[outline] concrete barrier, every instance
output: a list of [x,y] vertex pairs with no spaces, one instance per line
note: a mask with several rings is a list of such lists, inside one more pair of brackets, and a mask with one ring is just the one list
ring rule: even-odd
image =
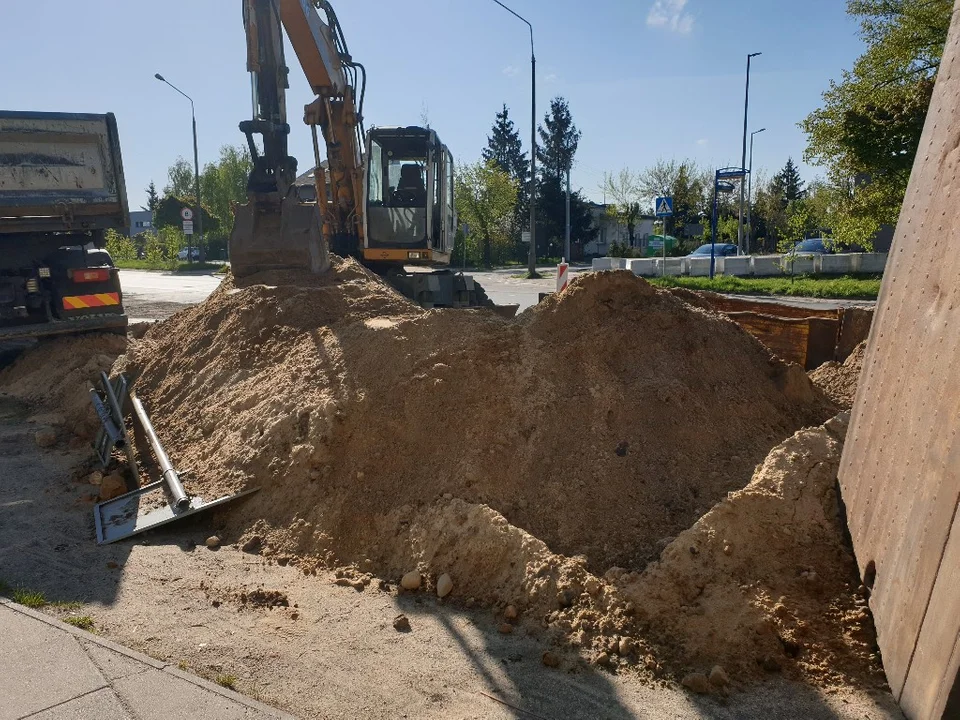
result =
[[753,275],[759,277],[779,276],[783,274],[783,270],[781,266],[782,256],[778,255],[759,256],[751,256],[751,267]]
[[[764,277],[808,274],[841,275],[853,273],[879,274],[883,272],[887,261],[887,253],[846,253],[832,255],[828,254],[778,255],[765,255],[722,257],[716,257],[715,274]],[[618,258],[605,257],[592,259],[592,269],[596,271],[628,269],[638,276],[650,277],[662,275],[663,260],[659,258]],[[666,258],[667,275],[675,276],[686,275],[700,277],[709,276],[710,257]]]
[[861,273],[883,273],[886,266],[888,255],[887,253],[860,253],[851,255],[853,259],[853,267],[852,272]]
[[722,257],[717,260],[717,273],[726,275],[741,276],[748,276],[752,274],[751,259],[749,256],[733,256],[729,257]]
[[636,275],[646,277],[651,277],[657,274],[657,258],[640,258],[638,259],[627,259],[627,269],[631,271]]
[[711,264],[711,257],[688,257],[687,260],[688,275],[693,276],[709,276]]
[[816,255],[815,272],[823,274],[843,275],[852,272],[853,262],[853,256],[849,254],[842,254],[832,255],[826,254],[817,256]]

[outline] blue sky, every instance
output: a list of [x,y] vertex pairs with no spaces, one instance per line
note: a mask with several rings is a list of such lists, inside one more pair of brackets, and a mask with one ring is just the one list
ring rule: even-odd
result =
[[[628,167],[637,171],[661,157],[691,158],[705,165],[740,163],[745,52],[763,52],[753,61],[750,129],[768,128],[756,141],[754,168],[773,174],[791,155],[799,162],[806,140],[796,123],[819,104],[821,92],[862,52],[856,25],[846,16],[842,0],[592,0],[509,0],[508,4],[534,24],[538,70],[538,122],[553,96],[564,95],[583,134],[573,175],[574,184],[599,201],[602,173]],[[244,141],[236,126],[251,113],[240,0],[82,0],[33,0],[4,4],[4,42],[0,48],[0,97],[4,109],[117,113],[131,208],[145,203],[143,190],[152,178],[162,189],[167,168],[179,156],[192,157],[189,103],[152,77],[158,71],[193,97],[197,105],[201,164],[216,158],[220,145]],[[505,101],[528,144],[530,116],[530,62],[528,28],[489,0],[333,0],[352,54],[370,73],[365,116],[368,124],[393,125],[419,124],[423,112],[460,161],[477,159],[496,113]],[[292,79],[287,98],[292,127],[291,150],[305,169],[313,156],[308,128],[299,122],[302,106],[313,99],[292,52],[287,53]],[[820,171],[800,166],[807,180]]]

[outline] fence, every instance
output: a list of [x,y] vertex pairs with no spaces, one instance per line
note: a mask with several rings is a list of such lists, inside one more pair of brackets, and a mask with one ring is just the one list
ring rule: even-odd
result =
[[[715,274],[748,277],[765,277],[800,274],[844,275],[854,273],[883,273],[888,253],[850,253],[846,254],[784,255],[766,255],[719,257],[715,258]],[[667,276],[709,276],[710,257],[667,258],[664,273],[664,260],[660,258],[640,258],[634,259],[605,257],[593,259],[593,271],[624,269],[630,270],[636,275],[647,277]]]

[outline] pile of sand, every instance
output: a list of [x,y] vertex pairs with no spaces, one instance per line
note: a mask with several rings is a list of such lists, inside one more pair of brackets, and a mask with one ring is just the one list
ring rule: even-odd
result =
[[837,473],[849,416],[844,413],[821,427],[801,431],[772,450],[747,487],[731,495],[673,541],[659,559],[621,589],[625,597],[635,602],[646,641],[658,650],[658,658],[670,667],[707,673],[714,664],[721,664],[732,677],[743,679],[770,671],[824,683],[842,682],[883,683],[872,620],[853,557],[838,496]]
[[62,427],[82,439],[92,439],[99,427],[99,422],[90,399],[88,390],[103,371],[109,372],[117,357],[125,351],[127,343],[125,336],[114,334],[96,334],[77,337],[43,339],[20,355],[12,365],[0,371],[0,395],[14,398],[29,404],[35,413],[34,420]]
[[198,478],[188,489],[208,497],[253,486],[261,491],[230,515],[236,533],[257,525],[277,552],[389,567],[384,530],[401,507],[415,511],[445,496],[489,506],[560,554],[584,557],[588,569],[601,573],[612,566],[641,568],[661,550],[660,539],[677,535],[731,490],[740,489],[769,448],[803,426],[822,422],[835,411],[799,368],[782,364],[731,321],[693,308],[626,272],[581,277],[567,292],[510,322],[485,311],[421,310],[352,261],[338,261],[327,277],[277,276],[228,281],[206,301],[151,329],[126,360],[171,457]]
[[811,379],[837,406],[848,410],[852,408],[855,398],[866,348],[866,340],[858,345],[847,359],[842,363],[832,361],[824,364],[809,373]]

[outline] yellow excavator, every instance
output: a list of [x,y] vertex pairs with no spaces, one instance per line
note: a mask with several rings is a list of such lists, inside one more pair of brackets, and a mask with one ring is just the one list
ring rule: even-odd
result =
[[[455,307],[491,305],[481,287],[471,278],[449,270],[457,223],[454,202],[453,158],[433,129],[417,127],[378,127],[365,132],[362,114],[367,72],[351,55],[335,12],[326,0],[243,0],[243,19],[247,41],[247,66],[252,78],[253,118],[240,123],[254,162],[248,181],[248,203],[236,207],[235,225],[230,240],[230,257],[234,276],[245,277],[265,270],[297,268],[320,274],[329,268],[329,251],[354,258],[384,277],[404,294],[424,306]],[[283,42],[285,32],[316,98],[305,107],[304,121],[312,130],[315,161],[312,186],[297,185],[297,160],[289,156],[285,93],[289,85]],[[448,266],[431,272],[407,266]],[[321,138],[326,151],[326,162],[320,156]],[[260,135],[262,151],[254,138]]]

